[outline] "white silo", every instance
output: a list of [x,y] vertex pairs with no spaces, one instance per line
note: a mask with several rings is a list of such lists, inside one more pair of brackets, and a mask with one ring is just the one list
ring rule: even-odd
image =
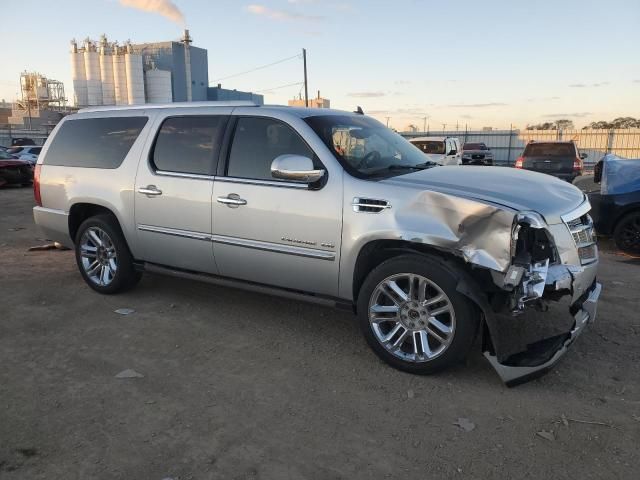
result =
[[124,105],[128,104],[127,78],[126,74],[125,57],[123,50],[115,44],[112,58],[113,62],[114,90],[115,105]]
[[128,100],[128,104],[145,104],[145,95],[143,71],[142,55],[134,53],[130,44],[126,45],[125,61],[127,82]]
[[84,58],[87,87],[87,105],[102,105],[102,84],[100,70],[100,63],[97,51],[93,42],[89,40],[85,41]]
[[172,100],[172,91],[171,72],[166,70],[151,69],[146,71],[144,75],[145,81],[145,87],[146,101],[149,103],[170,103]]
[[71,44],[71,55],[70,53],[72,72],[72,78],[76,101],[76,105],[81,107],[88,106],[86,77],[83,52],[78,50],[76,41],[72,39]]
[[104,105],[115,105],[115,90],[113,66],[112,52],[112,48],[107,42],[106,36],[101,36],[99,55],[101,80],[102,84],[102,99]]

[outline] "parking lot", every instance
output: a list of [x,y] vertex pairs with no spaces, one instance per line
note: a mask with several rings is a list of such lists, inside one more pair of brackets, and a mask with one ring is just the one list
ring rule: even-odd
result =
[[[32,191],[27,188],[0,188],[0,477],[8,479],[77,479],[342,478],[636,478],[640,457],[640,324],[638,294],[640,261],[617,254],[603,242],[599,278],[604,286],[597,319],[550,374],[511,390],[505,387],[476,348],[466,364],[433,377],[412,376],[387,367],[368,349],[351,313],[178,279],[146,275],[136,289],[120,296],[100,296],[85,285],[77,271],[72,251],[51,250],[28,252],[29,247],[48,243],[32,222]],[[126,316],[114,312],[124,308],[134,310]],[[118,373],[129,370],[129,378],[117,378]]]

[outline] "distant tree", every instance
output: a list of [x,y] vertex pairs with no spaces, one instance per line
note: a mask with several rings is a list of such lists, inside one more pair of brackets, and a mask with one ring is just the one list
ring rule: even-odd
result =
[[407,127],[407,131],[412,132],[416,132],[418,131],[418,127],[417,126],[413,124],[409,124]]
[[545,122],[543,123],[534,125],[530,125],[525,128],[528,130],[556,130],[557,128],[556,124],[552,122]]
[[575,128],[574,125],[573,121],[572,121],[568,119],[560,119],[555,122],[555,125],[556,129],[564,129],[571,130]]
[[632,117],[619,117],[610,122],[606,121],[602,121],[592,122],[587,126],[582,129],[592,128],[590,129],[609,129],[632,128],[640,128],[640,119],[636,119]]

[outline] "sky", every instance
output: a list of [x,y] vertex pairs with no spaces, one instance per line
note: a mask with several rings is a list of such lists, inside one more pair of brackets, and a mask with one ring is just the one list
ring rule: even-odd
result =
[[[640,116],[640,0],[540,0],[536,1],[462,0],[235,0],[58,0],[55,5],[37,0],[0,0],[2,24],[17,26],[0,51],[0,97],[12,102],[19,90],[20,71],[35,71],[64,82],[68,98],[73,98],[69,46],[71,39],[98,38],[104,32],[109,39],[137,43],[178,39],[185,25],[190,30],[194,45],[208,50],[210,84],[263,93],[268,104],[282,104],[302,93],[302,47],[308,50],[309,95],[329,98],[334,109],[353,110],[360,105],[366,113],[402,131],[410,124],[434,128],[509,128],[568,118],[579,127],[592,121],[609,120],[621,116]],[[166,8],[160,13],[133,8],[126,4],[162,4]],[[291,59],[241,75],[234,75],[287,58]]]

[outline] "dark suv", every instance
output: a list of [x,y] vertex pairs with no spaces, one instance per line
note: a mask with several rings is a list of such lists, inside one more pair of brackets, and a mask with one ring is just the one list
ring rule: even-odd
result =
[[531,141],[525,148],[522,154],[516,161],[515,168],[530,170],[551,175],[571,182],[578,176],[582,175],[584,167],[583,160],[587,158],[587,154],[579,152],[574,142],[570,141],[553,141],[541,142]]

